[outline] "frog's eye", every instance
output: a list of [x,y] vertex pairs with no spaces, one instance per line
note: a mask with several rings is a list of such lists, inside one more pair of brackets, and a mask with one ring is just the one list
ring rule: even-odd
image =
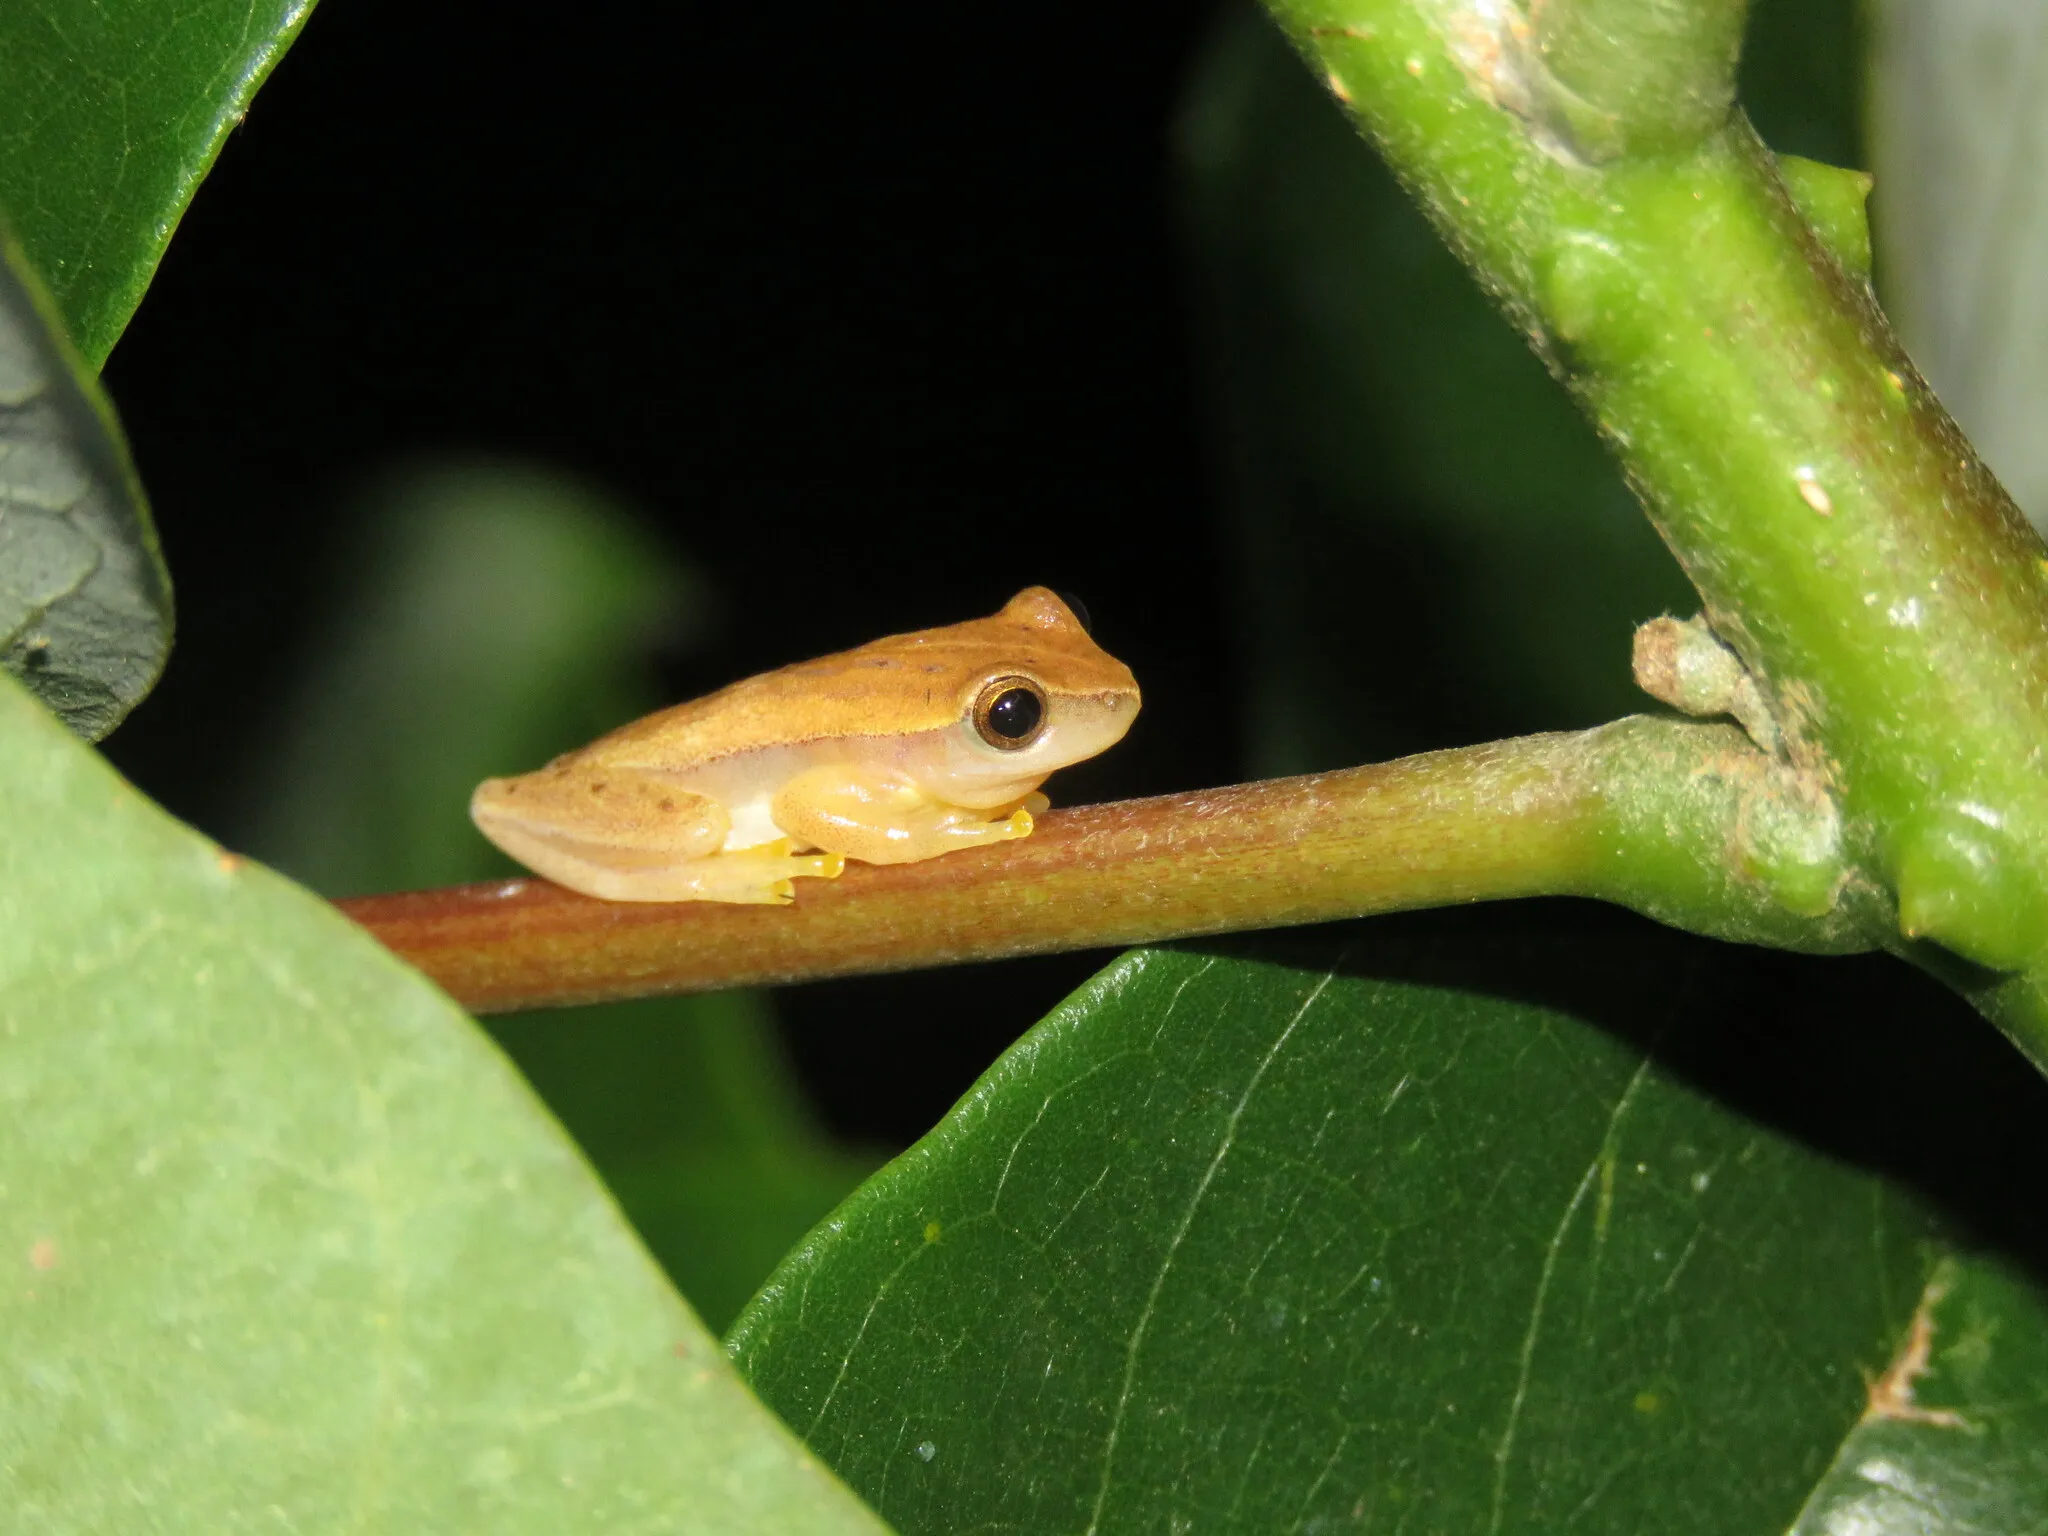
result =
[[1026,677],[1008,676],[993,680],[982,689],[975,702],[972,719],[975,729],[984,741],[999,750],[1012,751],[1029,747],[1041,733],[1046,717],[1045,694],[1038,684]]

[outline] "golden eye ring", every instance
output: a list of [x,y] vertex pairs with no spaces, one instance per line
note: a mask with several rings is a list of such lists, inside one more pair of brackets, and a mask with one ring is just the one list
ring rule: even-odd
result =
[[1032,745],[1043,733],[1049,713],[1044,689],[1029,677],[1012,675],[996,678],[985,685],[976,698],[972,714],[973,727],[984,742],[1001,751],[1020,751]]

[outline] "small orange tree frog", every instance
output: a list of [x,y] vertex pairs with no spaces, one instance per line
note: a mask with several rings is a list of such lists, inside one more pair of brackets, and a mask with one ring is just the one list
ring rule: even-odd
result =
[[486,838],[535,872],[587,895],[618,901],[788,902],[794,877],[836,878],[848,857],[877,864],[923,860],[955,849],[1027,836],[1046,801],[1035,789],[1050,772],[1105,751],[1126,733],[1141,704],[1130,670],[1098,647],[1071,610],[1050,590],[1033,586],[990,617],[878,640],[855,649],[775,670],[629,724],[528,774],[485,780],[471,798],[471,816]]

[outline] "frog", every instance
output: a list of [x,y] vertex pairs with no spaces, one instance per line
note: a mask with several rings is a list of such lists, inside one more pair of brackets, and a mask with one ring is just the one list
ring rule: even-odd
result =
[[1050,801],[1038,788],[1051,773],[1108,750],[1128,732],[1142,701],[1133,673],[1095,643],[1082,616],[1048,588],[1033,585],[988,617],[883,638],[856,648],[773,670],[627,724],[528,773],[484,780],[472,793],[470,816],[485,837],[526,868],[572,890],[607,901],[788,904],[798,879],[837,879],[849,860],[887,866],[1027,837]]

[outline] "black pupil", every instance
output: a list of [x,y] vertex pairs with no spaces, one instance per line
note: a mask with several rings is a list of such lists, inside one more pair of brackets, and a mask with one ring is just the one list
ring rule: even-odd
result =
[[1037,696],[1027,689],[1013,688],[1002,693],[990,706],[987,712],[987,720],[992,732],[1007,740],[1017,741],[1029,736],[1037,727],[1042,717],[1042,706]]

